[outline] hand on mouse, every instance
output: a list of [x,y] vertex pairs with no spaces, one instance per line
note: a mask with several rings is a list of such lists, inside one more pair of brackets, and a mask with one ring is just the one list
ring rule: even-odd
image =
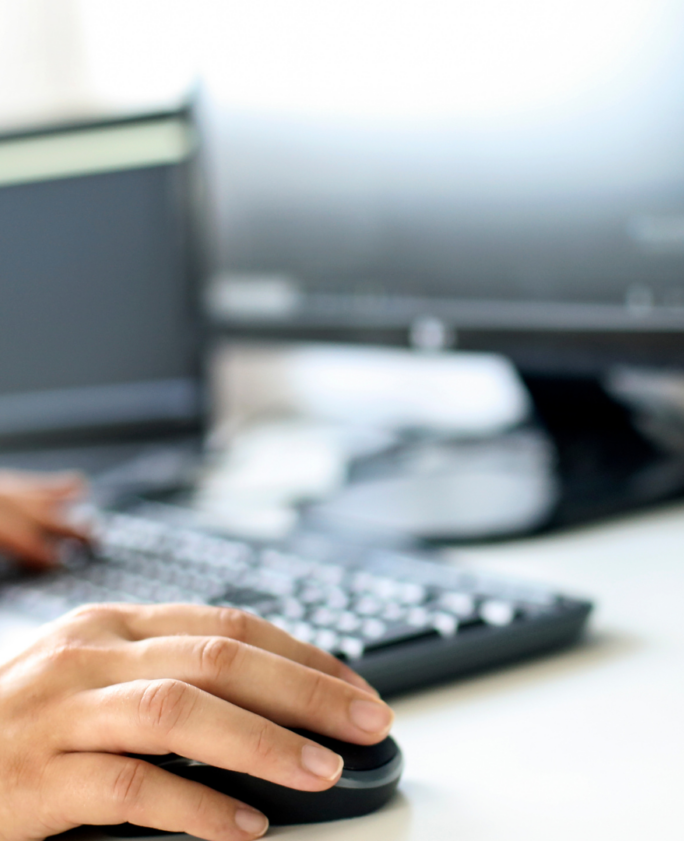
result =
[[0,668],[0,840],[33,841],[82,824],[132,823],[175,832],[185,832],[212,841],[243,841],[261,836],[267,829],[267,819],[257,811],[196,782],[185,780],[142,760],[121,754],[163,754],[172,752],[216,766],[244,772],[299,790],[318,791],[332,787],[341,774],[342,760],[336,754],[284,728],[299,727],[357,744],[375,744],[388,734],[393,714],[366,682],[334,657],[295,639],[261,619],[235,609],[187,605],[148,606],[119,604],[83,606],[47,627],[45,634],[30,648]]
[[65,515],[65,507],[79,498],[85,492],[85,482],[81,476],[73,473],[43,474],[4,470],[0,472],[0,550],[12,556],[25,565],[39,567],[51,566],[57,562],[57,543],[60,538],[72,538],[85,541],[88,537],[85,531],[68,522]]

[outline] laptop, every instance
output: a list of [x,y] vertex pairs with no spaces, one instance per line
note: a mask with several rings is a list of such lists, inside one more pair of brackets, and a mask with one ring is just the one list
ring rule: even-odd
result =
[[122,492],[145,485],[156,487],[179,481],[201,447],[205,403],[202,370],[202,335],[197,297],[201,260],[197,201],[198,154],[191,107],[28,129],[0,136],[0,467],[42,470],[80,469],[90,476],[105,505]]

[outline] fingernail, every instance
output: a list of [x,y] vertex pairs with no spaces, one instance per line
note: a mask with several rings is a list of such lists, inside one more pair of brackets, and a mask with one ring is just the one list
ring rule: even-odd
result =
[[312,774],[327,780],[335,779],[341,771],[343,766],[343,760],[341,756],[327,749],[317,745],[307,744],[302,748],[301,759],[303,767]]
[[344,679],[349,683],[364,691],[369,693],[379,698],[379,693],[364,679],[359,675],[353,672],[352,672]]
[[360,729],[372,733],[380,733],[389,729],[392,722],[393,716],[392,712],[388,706],[382,703],[362,700],[353,700],[350,705],[350,715],[352,722]]
[[255,837],[260,837],[268,830],[269,823],[266,817],[261,813],[255,810],[246,808],[239,808],[235,813],[234,820],[237,826],[245,832]]

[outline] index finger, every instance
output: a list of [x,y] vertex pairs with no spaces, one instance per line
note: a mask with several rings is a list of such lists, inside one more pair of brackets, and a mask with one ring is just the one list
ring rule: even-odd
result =
[[159,755],[171,752],[218,767],[251,774],[278,784],[307,791],[322,791],[334,785],[342,771],[343,759],[328,748],[189,684],[173,679],[139,680],[78,693],[70,699],[65,709],[69,723],[60,745],[61,750],[85,752],[94,751]]

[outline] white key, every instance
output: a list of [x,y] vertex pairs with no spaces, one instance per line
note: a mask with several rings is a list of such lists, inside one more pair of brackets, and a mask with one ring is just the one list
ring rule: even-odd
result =
[[417,627],[424,626],[429,624],[430,615],[426,609],[421,607],[417,607],[409,610],[407,617],[408,624]]
[[344,577],[345,571],[342,567],[330,564],[314,565],[311,571],[312,578],[330,585],[336,585],[340,583]]
[[291,630],[291,635],[300,641],[305,642],[311,642],[315,634],[315,630],[312,626],[305,622],[295,622]]
[[346,636],[341,638],[338,647],[339,651],[345,654],[350,659],[357,659],[361,657],[364,650],[364,646],[362,640],[354,637],[350,637]]
[[379,577],[374,580],[371,588],[373,593],[383,600],[392,600],[397,594],[401,585],[396,580],[388,578]]
[[270,549],[266,549],[261,554],[261,561],[264,566],[278,570],[293,578],[301,578],[309,574],[312,564],[303,560],[297,556]]
[[408,582],[404,582],[400,584],[399,591],[397,595],[399,600],[406,604],[418,604],[425,600],[426,593],[425,588],[421,585]]
[[357,593],[370,590],[375,579],[375,577],[369,573],[365,572],[357,572],[354,576],[351,586],[352,591]]
[[391,602],[385,606],[381,614],[382,618],[389,621],[397,621],[404,617],[407,608],[394,602]]
[[458,628],[458,621],[453,615],[442,612],[438,612],[432,615],[431,622],[433,626],[441,636],[448,637],[454,636]]
[[361,621],[357,615],[349,611],[345,611],[340,614],[337,626],[338,630],[347,633],[352,633],[360,627]]
[[290,595],[293,591],[295,584],[294,579],[276,570],[262,569],[257,573],[255,584],[256,589],[270,594],[282,596]]
[[325,597],[325,593],[323,589],[316,585],[312,585],[305,588],[302,592],[299,597],[303,603],[308,604],[324,601]]
[[471,615],[474,609],[474,600],[470,594],[459,592],[444,593],[440,599],[442,605],[457,616],[464,617]]
[[386,631],[386,627],[383,622],[375,618],[371,618],[364,621],[361,629],[364,636],[369,639],[377,639],[383,636]]
[[515,615],[515,606],[509,602],[497,600],[489,600],[484,602],[480,607],[480,614],[483,620],[490,625],[503,626],[510,624],[513,620]]
[[298,600],[293,598],[294,599],[285,599],[282,604],[282,613],[287,619],[297,620],[302,618],[305,612],[303,605]]
[[334,587],[326,592],[325,600],[328,607],[332,609],[342,609],[346,608],[349,602],[349,596],[341,588]]
[[332,651],[337,647],[338,637],[332,630],[326,628],[318,631],[315,636],[313,641],[316,646],[326,651]]
[[362,596],[355,605],[355,611],[361,615],[377,615],[382,609],[383,605],[379,600],[371,596]]
[[315,625],[330,626],[336,625],[339,618],[339,614],[337,611],[333,611],[326,607],[321,607],[315,611],[312,617],[312,621]]

